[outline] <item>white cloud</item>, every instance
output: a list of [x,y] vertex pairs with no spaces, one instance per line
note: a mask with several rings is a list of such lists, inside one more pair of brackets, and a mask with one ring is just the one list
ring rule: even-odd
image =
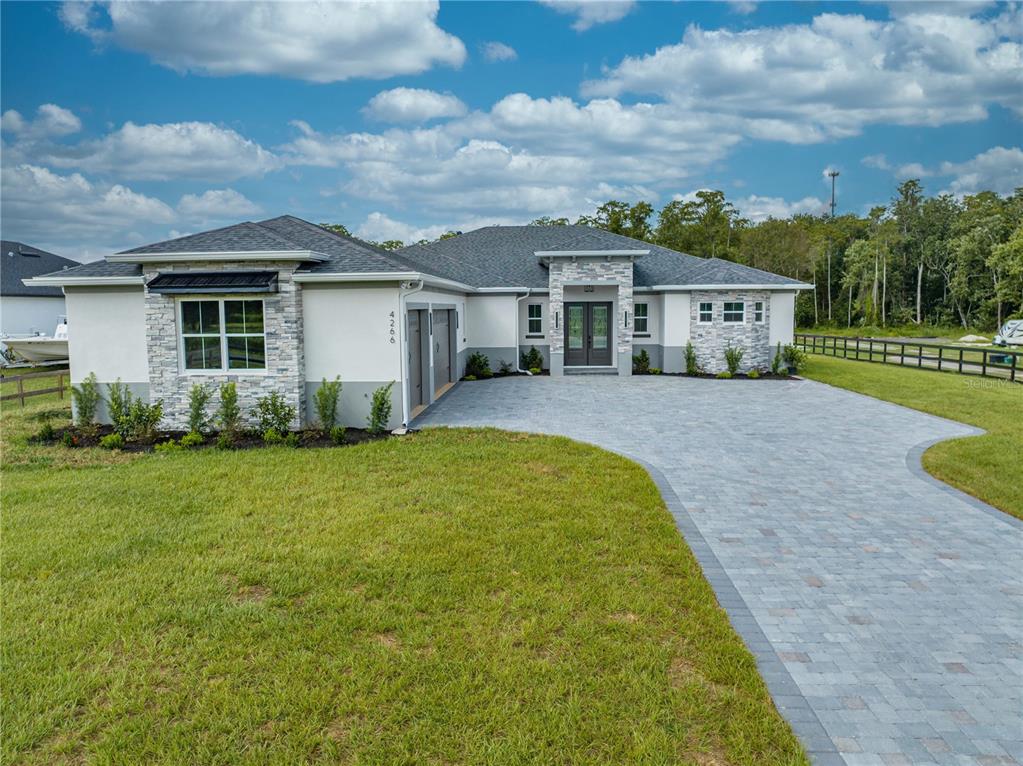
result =
[[950,185],[950,191],[958,196],[988,190],[1004,195],[1009,195],[1018,187],[1023,186],[1023,151],[1018,147],[1007,148],[998,146],[981,153],[964,162],[956,163],[947,161],[942,163],[937,174],[954,177]]
[[60,17],[67,27],[90,37],[97,45],[112,44],[148,55],[152,60],[171,69],[220,76],[244,74],[273,75],[319,82],[332,82],[358,78],[378,78],[421,73],[437,65],[461,66],[467,54],[462,42],[436,25],[439,2],[230,2],[144,3],[116,0],[107,4],[68,2],[62,6]]
[[539,0],[545,5],[563,14],[574,15],[576,18],[572,25],[573,29],[580,32],[584,31],[596,25],[618,21],[630,13],[636,6],[635,0]]
[[652,94],[693,113],[729,119],[745,137],[801,143],[815,142],[856,135],[869,124],[938,125],[984,119],[990,104],[999,104],[1023,114],[1023,47],[1020,43],[1016,11],[1010,7],[998,18],[981,18],[936,12],[926,7],[886,21],[869,20],[860,15],[825,13],[808,23],[737,31],[688,26],[680,43],[663,47],[649,55],[629,57],[605,71],[603,77],[583,84],[585,96],[618,96],[627,93]]
[[520,219],[473,217],[461,218],[457,224],[445,225],[416,226],[396,220],[381,212],[372,212],[354,232],[357,237],[373,241],[397,240],[409,245],[424,239],[433,240],[450,231],[468,231],[485,226],[494,225],[510,225],[524,223]]
[[387,122],[424,122],[431,119],[463,116],[467,111],[466,106],[456,96],[425,89],[400,87],[383,91],[372,98],[364,109],[364,113],[371,118]]
[[514,48],[504,43],[497,41],[484,42],[480,47],[484,59],[490,62],[513,61],[517,59],[518,55]]
[[890,170],[891,167],[885,154],[880,153],[863,157],[861,162],[864,166],[881,170]]
[[74,113],[69,110],[54,104],[49,103],[38,106],[35,120],[26,120],[17,110],[7,110],[0,119],[0,125],[3,131],[13,134],[22,139],[32,139],[48,137],[64,136],[75,133],[81,130],[81,121]]
[[261,212],[260,207],[235,190],[226,187],[226,189],[208,190],[199,195],[193,194],[186,194],[182,196],[177,206],[178,212],[186,218],[202,221],[234,219],[238,220]]
[[61,168],[75,168],[91,172],[110,173],[122,178],[163,180],[189,178],[216,180],[231,180],[248,176],[258,176],[280,167],[280,162],[274,154],[231,129],[204,122],[189,122],[139,125],[129,122],[100,139],[84,141],[72,146],[54,144],[46,148],[35,148],[32,153],[33,160]]
[[780,197],[769,197],[752,194],[746,197],[735,200],[733,204],[740,212],[742,216],[756,223],[772,217],[777,219],[788,218],[798,214],[814,214],[818,215],[828,210],[828,202],[810,195],[799,200],[789,202]]
[[728,4],[732,12],[741,15],[749,15],[757,11],[758,3],[750,0],[729,0]]

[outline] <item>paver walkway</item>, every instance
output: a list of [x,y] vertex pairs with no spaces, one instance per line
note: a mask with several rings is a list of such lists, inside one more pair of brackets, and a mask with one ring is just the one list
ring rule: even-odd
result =
[[977,432],[973,428],[810,381],[724,381],[658,377],[615,378],[576,376],[561,378],[509,378],[461,384],[414,422],[414,427],[480,425],[568,436],[632,456],[646,464],[737,630],[755,655],[774,698],[818,764],[1016,764],[1023,758],[1023,524],[927,477],[918,464],[924,444]]

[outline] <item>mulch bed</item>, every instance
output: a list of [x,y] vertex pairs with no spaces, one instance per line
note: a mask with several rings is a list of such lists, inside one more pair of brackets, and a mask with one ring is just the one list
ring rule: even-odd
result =
[[[734,375],[730,378],[718,378],[715,374],[709,373],[700,373],[693,375],[685,373],[670,373],[662,372],[657,377],[678,377],[708,379],[723,380],[798,380],[801,378],[785,373],[774,374],[769,372],[762,373],[756,378],[750,378],[747,374],[741,373]],[[644,375],[649,376],[655,376],[651,373],[638,373],[634,372],[633,375],[638,376]]]

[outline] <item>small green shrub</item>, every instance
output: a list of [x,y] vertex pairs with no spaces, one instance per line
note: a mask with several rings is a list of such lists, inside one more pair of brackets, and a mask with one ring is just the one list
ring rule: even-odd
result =
[[206,412],[206,408],[212,397],[212,390],[205,385],[196,383],[191,387],[189,395],[189,410],[188,421],[190,433],[201,434],[209,429],[209,419]]
[[122,383],[118,377],[115,382],[108,385],[108,396],[107,400],[108,412],[111,422],[116,432],[126,439],[129,437],[127,431],[129,424],[130,411],[133,401],[133,397],[127,385]]
[[691,341],[686,343],[685,352],[685,359],[686,373],[689,375],[696,375],[700,373],[695,350]]
[[492,378],[495,374],[489,369],[487,369],[482,372],[481,377],[484,379],[488,379]]
[[284,445],[292,448],[296,448],[300,446],[300,438],[298,433],[294,432],[290,432],[284,437],[283,441]]
[[391,390],[395,382],[393,381],[375,390],[372,395],[371,408],[368,418],[368,432],[375,434],[382,433],[387,427],[392,413]]
[[273,446],[283,444],[284,438],[279,431],[271,427],[264,430],[262,436],[263,442],[268,446]]
[[331,428],[329,433],[331,441],[335,444],[340,445],[344,443],[346,438],[346,429],[344,426],[336,425]]
[[535,376],[539,375],[542,373],[542,369],[539,367],[533,367],[529,369],[530,373]]
[[544,362],[542,353],[534,346],[531,346],[530,350],[521,354],[521,362],[520,367],[531,371],[535,368],[542,368]]
[[72,386],[71,391],[75,409],[75,424],[81,427],[90,427],[95,424],[96,410],[101,400],[99,385],[95,373],[91,372],[78,386]]
[[487,356],[479,352],[473,352],[468,358],[466,362],[465,371],[466,376],[472,375],[477,378],[485,377],[484,373],[489,374],[486,376],[492,376],[489,364],[489,360]]
[[121,449],[124,447],[124,439],[120,433],[115,432],[105,436],[100,439],[99,444],[100,447],[110,450]]
[[262,432],[272,429],[282,436],[288,432],[296,413],[295,407],[289,405],[279,392],[275,391],[257,399],[255,408],[251,409],[251,414],[258,419],[259,429]]
[[733,376],[731,372],[727,371],[722,371],[717,373],[715,377],[719,379],[731,379]]
[[749,371],[747,376],[751,379],[758,379],[761,375],[759,371],[755,368]]
[[474,375],[468,375],[464,376],[463,380],[468,381],[476,381],[477,379],[478,378]]
[[642,349],[639,354],[632,357],[633,370],[633,374],[648,374],[650,370],[650,358],[648,352],[644,349]]
[[776,352],[771,363],[771,373],[777,376],[780,372],[783,360],[781,343],[778,341]]
[[796,372],[805,364],[805,355],[799,348],[794,345],[786,345],[783,350],[783,359],[787,367]]
[[187,448],[194,448],[202,445],[204,441],[204,436],[199,432],[195,431],[191,431],[180,438],[180,442],[181,446]]
[[215,445],[218,449],[224,450],[233,448],[235,443],[235,439],[232,433],[225,431],[218,434]]
[[46,442],[52,442],[55,438],[55,430],[52,424],[47,419],[43,424],[37,437],[39,441]]
[[741,348],[729,346],[724,350],[724,355],[729,374],[733,376],[738,372],[745,351]]
[[651,367],[649,371],[651,375],[661,375],[663,371],[659,368]]
[[170,438],[169,440],[159,443],[154,446],[154,451],[160,453],[167,453],[180,452],[185,449],[183,445]]
[[140,398],[136,398],[131,401],[130,408],[122,423],[115,426],[127,441],[137,441],[141,443],[150,443],[155,440],[157,426],[162,418],[163,412],[163,404],[161,400],[149,405]]
[[[225,436],[229,442],[234,442],[240,429],[241,410],[238,404],[236,383],[232,382],[221,384],[220,391],[220,401],[217,412],[216,419],[221,431],[221,437]],[[218,446],[220,441],[218,437]]]
[[503,360],[499,360],[499,372],[504,375],[510,374],[512,371],[512,364]]
[[77,447],[79,443],[78,439],[73,433],[69,431],[65,431],[61,439],[61,443],[66,447],[71,448]]
[[339,376],[333,381],[328,381],[324,377],[314,396],[314,402],[320,427],[323,431],[328,432],[333,428],[337,420],[339,399],[342,389],[342,384]]

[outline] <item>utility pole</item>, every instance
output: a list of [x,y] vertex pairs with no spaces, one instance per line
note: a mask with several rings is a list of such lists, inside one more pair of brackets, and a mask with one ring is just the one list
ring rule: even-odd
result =
[[831,191],[830,214],[832,221],[835,217],[836,200],[835,199],[835,180],[840,174],[840,172],[836,170],[832,169],[826,172],[831,179],[832,187]]
[[[828,283],[827,287],[828,307],[828,320],[832,321],[832,297],[831,288],[832,284],[831,269],[831,234],[829,226],[827,260],[827,277]],[[838,170],[830,169],[826,173],[831,179],[832,187],[830,207],[830,221],[834,222],[836,205],[835,198],[835,179],[840,174]]]

